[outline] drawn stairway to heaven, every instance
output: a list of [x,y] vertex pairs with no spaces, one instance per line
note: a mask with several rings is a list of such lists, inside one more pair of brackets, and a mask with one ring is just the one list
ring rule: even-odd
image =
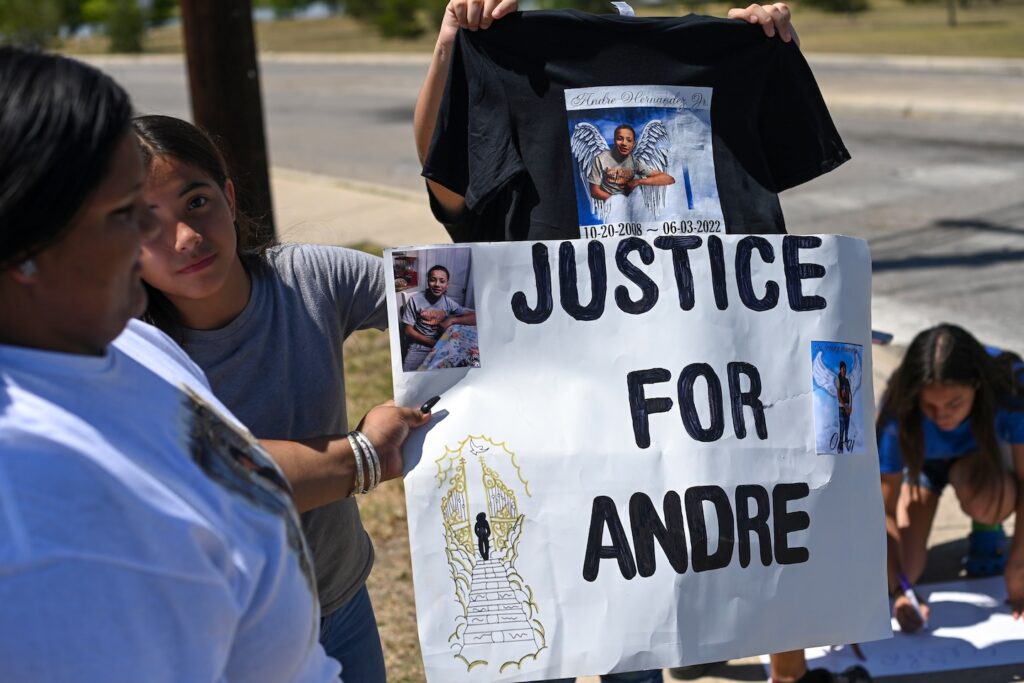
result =
[[533,627],[528,620],[525,607],[518,599],[508,577],[508,569],[500,558],[493,556],[487,560],[479,559],[473,569],[471,589],[469,595],[468,625],[463,636],[465,645],[462,654],[471,661],[477,656],[493,656],[491,646],[502,643],[501,655],[506,661],[518,659],[524,655],[536,652],[538,648]]
[[526,518],[519,505],[520,493],[529,499],[528,482],[522,475],[513,453],[505,445],[483,436],[465,438],[455,449],[446,447],[445,454],[437,460],[439,485],[447,490],[442,497],[441,510],[444,527],[445,552],[452,578],[455,599],[462,611],[454,618],[454,629],[448,640],[454,657],[462,661],[470,671],[478,666],[500,672],[535,659],[547,646],[544,626],[538,618],[539,607],[532,590],[518,570],[519,547]]

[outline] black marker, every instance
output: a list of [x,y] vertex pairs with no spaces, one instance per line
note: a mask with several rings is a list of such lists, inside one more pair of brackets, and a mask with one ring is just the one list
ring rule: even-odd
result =
[[429,413],[436,403],[440,400],[440,396],[434,396],[422,404],[420,408],[421,413],[425,414]]

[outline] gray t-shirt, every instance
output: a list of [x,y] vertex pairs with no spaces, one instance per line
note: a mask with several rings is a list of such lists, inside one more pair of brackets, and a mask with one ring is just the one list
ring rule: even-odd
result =
[[[605,191],[614,194],[620,194],[624,192],[623,185],[634,177],[639,178],[645,177],[651,173],[652,169],[636,159],[635,153],[618,160],[617,153],[612,150],[607,150],[595,157],[588,176],[589,183],[600,186]],[[618,176],[618,184],[609,183],[608,172]]]
[[[428,297],[426,291],[419,291],[410,296],[401,309],[401,324],[410,325],[417,331],[425,336],[436,339],[444,332],[439,323],[446,317],[463,315],[465,309],[446,294],[441,295],[437,300],[431,301]],[[416,342],[411,342],[409,348],[426,349],[432,348]]]
[[[253,268],[251,297],[242,313],[224,328],[209,331],[185,330],[182,346],[206,374],[216,396],[260,439],[300,439],[348,431],[342,349],[343,341],[355,330],[373,327],[384,329],[387,325],[383,260],[356,250],[314,245],[286,245],[268,249],[265,266]],[[363,585],[373,564],[373,547],[361,523],[356,501],[347,498],[302,514],[303,527],[314,558],[318,591],[323,614],[329,614],[350,599]]]

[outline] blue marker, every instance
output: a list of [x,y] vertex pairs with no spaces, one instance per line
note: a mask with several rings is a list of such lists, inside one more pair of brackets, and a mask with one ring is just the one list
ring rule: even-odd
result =
[[904,575],[901,572],[898,576],[898,578],[901,588],[924,625],[927,626],[927,621],[922,612],[920,603],[910,583]]

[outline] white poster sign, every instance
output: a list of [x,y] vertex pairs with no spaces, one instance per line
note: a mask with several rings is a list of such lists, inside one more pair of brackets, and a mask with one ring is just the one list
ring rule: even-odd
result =
[[389,300],[396,401],[411,406],[441,394],[430,425],[416,432],[406,446],[406,490],[419,631],[429,681],[519,681],[638,670],[889,637],[883,518],[875,440],[865,437],[874,421],[870,345],[870,260],[865,242],[845,237],[684,235],[612,240],[462,245],[391,250],[394,294]]

